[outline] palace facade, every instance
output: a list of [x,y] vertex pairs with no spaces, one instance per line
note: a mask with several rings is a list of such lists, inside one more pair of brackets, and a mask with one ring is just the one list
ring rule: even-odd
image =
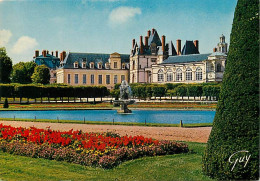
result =
[[113,89],[115,84],[120,83],[124,80],[131,83],[191,83],[214,82],[221,82],[223,77],[227,55],[227,49],[228,47],[223,34],[220,38],[220,41],[213,50],[214,53],[200,54],[199,49],[199,40],[191,41],[186,40],[183,47],[181,45],[181,39],[176,40],[176,49],[172,41],[166,42],[166,38],[164,35],[160,38],[156,30],[152,28],[152,31],[149,30],[144,38],[140,35],[140,40],[138,44],[133,38],[131,53],[127,54],[111,53],[113,54],[88,53],[60,52],[60,58],[58,58],[58,51],[56,51],[56,56],[43,49],[41,57],[38,50],[35,51],[34,61],[39,65],[44,64],[50,69],[51,77],[50,83],[61,83],[71,85],[105,86],[109,89]]
[[75,86],[76,85],[99,86],[105,86],[109,89],[113,89],[115,84],[120,83],[124,80],[127,80],[129,83],[129,55],[116,53],[108,54],[84,53],[75,53],[69,52],[64,59],[61,59],[60,66],[56,71],[57,77],[57,83],[62,83]]
[[191,41],[187,40],[181,49],[181,41],[179,38],[176,42],[176,50],[171,40],[169,43],[164,42],[166,38],[164,35],[160,38],[156,30],[153,29],[148,31],[143,44],[143,37],[140,36],[139,44],[133,39],[130,57],[130,83],[191,83],[214,82],[221,82],[223,77],[227,55],[227,44],[224,35],[220,36],[220,41],[217,45],[217,47],[213,49],[213,53],[203,54],[199,53],[199,40]]

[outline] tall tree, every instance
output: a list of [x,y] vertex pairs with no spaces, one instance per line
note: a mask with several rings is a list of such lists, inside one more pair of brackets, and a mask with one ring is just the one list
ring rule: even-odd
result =
[[33,83],[49,84],[50,78],[50,72],[47,66],[45,65],[39,65],[41,66],[36,66],[34,70],[34,72],[31,78],[32,78]]
[[0,47],[0,83],[10,83],[10,76],[12,69],[12,62],[11,58],[7,55],[6,50],[3,46],[1,49]]
[[203,159],[203,169],[206,174],[210,176],[222,180],[237,179],[247,179],[258,180],[259,176],[259,9],[259,0],[238,0],[233,22],[228,57],[219,99],[216,114],[211,132]]
[[21,84],[28,83],[32,83],[32,81],[31,77],[34,72],[34,67],[35,69],[36,65],[34,62],[19,62],[13,66],[13,69],[11,75],[11,79],[13,83],[23,83]]

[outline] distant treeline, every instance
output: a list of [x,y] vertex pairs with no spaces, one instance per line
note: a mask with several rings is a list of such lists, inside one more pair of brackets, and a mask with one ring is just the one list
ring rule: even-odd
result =
[[[151,97],[163,97],[171,97],[175,96],[180,97],[183,99],[184,96],[190,98],[188,97],[193,97],[195,100],[195,97],[200,97],[205,96],[207,100],[212,100],[213,97],[216,101],[218,99],[220,91],[221,84],[217,83],[211,83],[189,84],[184,84],[180,83],[172,84],[171,83],[165,84],[143,84],[133,83],[135,84],[130,84],[131,90],[132,88],[132,93],[133,97],[141,99],[151,99]],[[110,92],[112,96],[117,98],[119,95],[120,90],[119,89],[120,84],[117,84],[114,90]]]
[[40,98],[47,97],[48,99],[53,98],[57,99],[58,98],[63,101],[63,97],[72,98],[76,99],[77,98],[92,98],[101,97],[101,98],[109,95],[109,92],[107,88],[103,86],[72,86],[57,84],[44,85],[38,84],[40,85],[30,84],[0,84],[0,99],[1,97],[12,98],[20,98],[20,103],[22,99],[22,98],[33,99]]

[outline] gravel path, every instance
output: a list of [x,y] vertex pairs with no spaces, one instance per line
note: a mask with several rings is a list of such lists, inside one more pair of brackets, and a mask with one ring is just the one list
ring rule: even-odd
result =
[[160,140],[173,140],[184,141],[197,142],[206,143],[208,139],[209,135],[211,131],[211,127],[202,127],[190,128],[168,127],[155,127],[133,126],[109,125],[93,125],[85,124],[87,125],[80,124],[76,124],[54,123],[28,122],[12,121],[0,121],[1,124],[10,125],[16,127],[27,127],[27,128],[32,126],[45,129],[50,126],[50,129],[56,130],[67,131],[71,129],[76,130],[81,130],[85,132],[106,132],[108,131],[118,133],[122,136],[127,135],[129,136],[142,135],[146,137],[149,137]]

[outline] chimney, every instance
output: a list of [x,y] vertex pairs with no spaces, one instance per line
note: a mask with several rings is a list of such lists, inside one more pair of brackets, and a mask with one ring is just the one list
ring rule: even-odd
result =
[[49,54],[49,51],[47,49],[47,54]]
[[148,38],[150,37],[146,36],[145,39],[145,47],[148,47]]
[[132,42],[132,48],[134,48],[135,43],[135,39],[133,39]]
[[51,53],[52,57],[53,55],[53,50]]
[[35,50],[35,57],[36,59],[39,55],[39,50]]
[[62,53],[63,61],[66,57],[66,51],[63,51]]
[[198,51],[199,51],[199,42],[200,41],[196,40],[195,39],[194,44]]
[[151,33],[151,31],[149,29],[147,32],[148,39],[150,37]]
[[143,54],[143,47],[142,36],[140,36],[140,54]]
[[63,59],[63,55],[61,51],[60,56],[60,60],[62,63]]
[[58,51],[54,52],[56,53],[56,57],[58,58]]
[[213,48],[213,52],[216,52],[217,50],[217,48]]
[[165,52],[165,36],[163,34],[162,39],[162,49],[164,55]]
[[43,50],[42,53],[43,57],[46,57],[46,50]]
[[154,35],[155,31],[154,27],[152,30],[152,35]]
[[181,40],[179,39],[176,40],[177,51],[177,55],[181,55]]

